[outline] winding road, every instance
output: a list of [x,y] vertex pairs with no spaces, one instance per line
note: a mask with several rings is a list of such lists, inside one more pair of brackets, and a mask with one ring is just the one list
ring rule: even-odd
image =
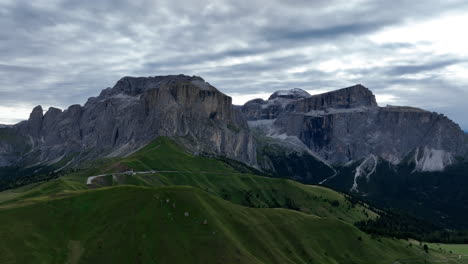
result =
[[210,174],[214,174],[233,175],[246,174],[248,173],[234,172],[218,172],[198,171],[186,171],[166,170],[151,170],[147,171],[129,171],[117,173],[111,173],[92,176],[88,176],[86,184],[93,184],[92,181],[96,178],[113,175],[111,176],[122,175],[129,175],[131,176],[141,174],[145,174],[166,173],[191,173]]

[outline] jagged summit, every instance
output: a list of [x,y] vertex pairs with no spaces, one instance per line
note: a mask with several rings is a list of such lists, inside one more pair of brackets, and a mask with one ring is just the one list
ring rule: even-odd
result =
[[311,95],[306,91],[299,88],[292,88],[294,89],[284,90],[280,90],[276,91],[270,96],[268,100],[273,100],[277,98],[295,99],[299,99],[311,97]]
[[42,118],[43,114],[43,109],[41,105],[37,105],[39,106],[34,107],[31,113],[29,118],[31,119],[34,118],[38,117]]
[[39,105],[34,108],[30,115],[28,123],[28,129],[30,132],[32,136],[38,136],[40,132],[42,126],[43,114],[43,110],[41,106]]

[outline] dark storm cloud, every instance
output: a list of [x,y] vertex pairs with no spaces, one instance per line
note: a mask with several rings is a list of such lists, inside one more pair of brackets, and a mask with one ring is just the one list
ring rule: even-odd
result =
[[[367,85],[377,93],[392,95],[403,103],[453,113],[455,119],[468,129],[468,123],[458,114],[468,109],[459,99],[467,95],[466,80],[451,78],[451,67],[467,68],[466,58],[449,55],[434,55],[420,47],[430,44],[397,40],[378,43],[368,38],[373,34],[399,26],[409,26],[451,13],[466,13],[468,6],[466,1],[350,1],[275,1],[257,0],[251,1],[161,0],[157,1],[141,0],[92,1],[52,0],[46,1],[0,0],[0,106],[17,106],[28,107],[39,104],[63,107],[77,103],[84,103],[88,97],[97,95],[101,89],[112,85],[124,75],[147,76],[182,73],[192,75],[200,75],[227,94],[269,93],[281,88],[300,87],[311,90],[329,90],[359,83]],[[0,112],[0,123],[13,120],[3,118]],[[442,88],[446,96],[439,96]],[[432,106],[428,102],[439,102]]]

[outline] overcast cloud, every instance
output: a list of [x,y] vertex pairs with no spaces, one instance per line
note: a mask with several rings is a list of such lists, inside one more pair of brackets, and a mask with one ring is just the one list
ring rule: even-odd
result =
[[149,76],[175,74],[199,75],[225,93],[233,97],[234,102],[239,104],[256,97],[266,97],[275,90],[298,87],[315,94],[360,83],[374,91],[380,104],[410,105],[444,113],[468,131],[468,36],[465,29],[468,24],[468,1],[447,0],[344,1],[318,0],[276,1],[272,0],[226,1],[182,0],[158,1],[50,0],[44,1],[0,0],[0,123],[14,123],[27,118],[34,105],[65,107],[75,103],[83,104],[87,98],[99,94],[100,90],[113,85],[123,76]]

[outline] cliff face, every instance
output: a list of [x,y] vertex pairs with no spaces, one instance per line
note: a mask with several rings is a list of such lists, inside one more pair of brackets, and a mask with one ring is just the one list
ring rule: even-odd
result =
[[415,108],[390,106],[384,107],[378,107],[374,96],[371,91],[361,85],[357,85],[336,91],[291,101],[274,117],[268,122],[256,119],[258,116],[249,116],[250,112],[244,111],[248,120],[256,120],[251,123],[260,123],[271,124],[269,128],[264,130],[269,136],[280,138],[295,137],[299,139],[311,150],[330,163],[340,165],[353,161],[367,158],[371,155],[376,155],[395,164],[399,163],[416,150],[420,150],[413,159],[419,162],[418,170],[425,171],[431,171],[440,170],[455,161],[455,157],[466,154],[467,147],[464,133],[457,124],[442,115]]
[[13,164],[22,157],[22,155],[28,152],[30,147],[27,143],[28,139],[19,135],[16,130],[9,127],[9,126],[0,127],[0,167],[9,166]]
[[450,155],[454,156],[463,154],[464,149],[463,140],[463,135],[459,127],[445,116],[421,110],[396,107],[375,107],[367,109],[358,109],[350,111],[322,113],[286,113],[276,120],[275,124],[280,134],[295,135],[301,139],[311,150],[333,163],[345,163],[349,161],[361,159],[371,154],[377,155],[393,163],[398,163],[412,151],[421,147],[433,150],[441,150]]
[[76,155],[76,160],[89,159],[107,156],[120,156],[128,154],[145,145],[158,136],[178,137],[194,154],[204,152],[222,155],[251,164],[255,164],[255,147],[246,122],[240,113],[233,108],[231,98],[225,95],[199,77],[179,76],[163,76],[144,78],[125,77],[118,81],[114,87],[103,90],[99,96],[88,100],[84,106],[74,105],[63,111],[51,107],[44,115],[40,105],[34,109],[28,121],[20,123],[12,128],[30,141],[31,149],[25,160],[29,163],[36,162],[50,162],[68,155]]
[[158,136],[175,137],[193,153],[209,153],[223,155],[253,165],[258,165],[256,145],[249,128],[253,126],[265,136],[279,140],[287,140],[306,149],[319,160],[339,165],[368,158],[373,155],[396,164],[409,159],[415,164],[415,169],[422,171],[435,171],[455,162],[458,156],[467,156],[467,135],[453,122],[443,115],[409,107],[378,107],[374,96],[368,88],[358,85],[327,93],[313,96],[300,89],[275,92],[268,100],[255,99],[240,107],[234,107],[230,98],[219,91],[201,78],[181,75],[141,78],[125,77],[118,81],[114,87],[103,90],[100,95],[89,99],[84,106],[73,105],[64,111],[51,107],[45,114],[40,106],[34,108],[28,120],[13,126],[0,127],[0,167],[22,163],[27,165],[58,162],[65,157],[73,157],[72,162],[78,163],[82,160],[126,155],[145,145]]
[[286,110],[288,112],[297,112],[306,113],[312,111],[331,109],[346,109],[362,107],[376,107],[377,103],[374,95],[370,90],[361,85],[357,85],[350,87],[326,93],[312,96],[303,100],[298,100],[287,105]]

